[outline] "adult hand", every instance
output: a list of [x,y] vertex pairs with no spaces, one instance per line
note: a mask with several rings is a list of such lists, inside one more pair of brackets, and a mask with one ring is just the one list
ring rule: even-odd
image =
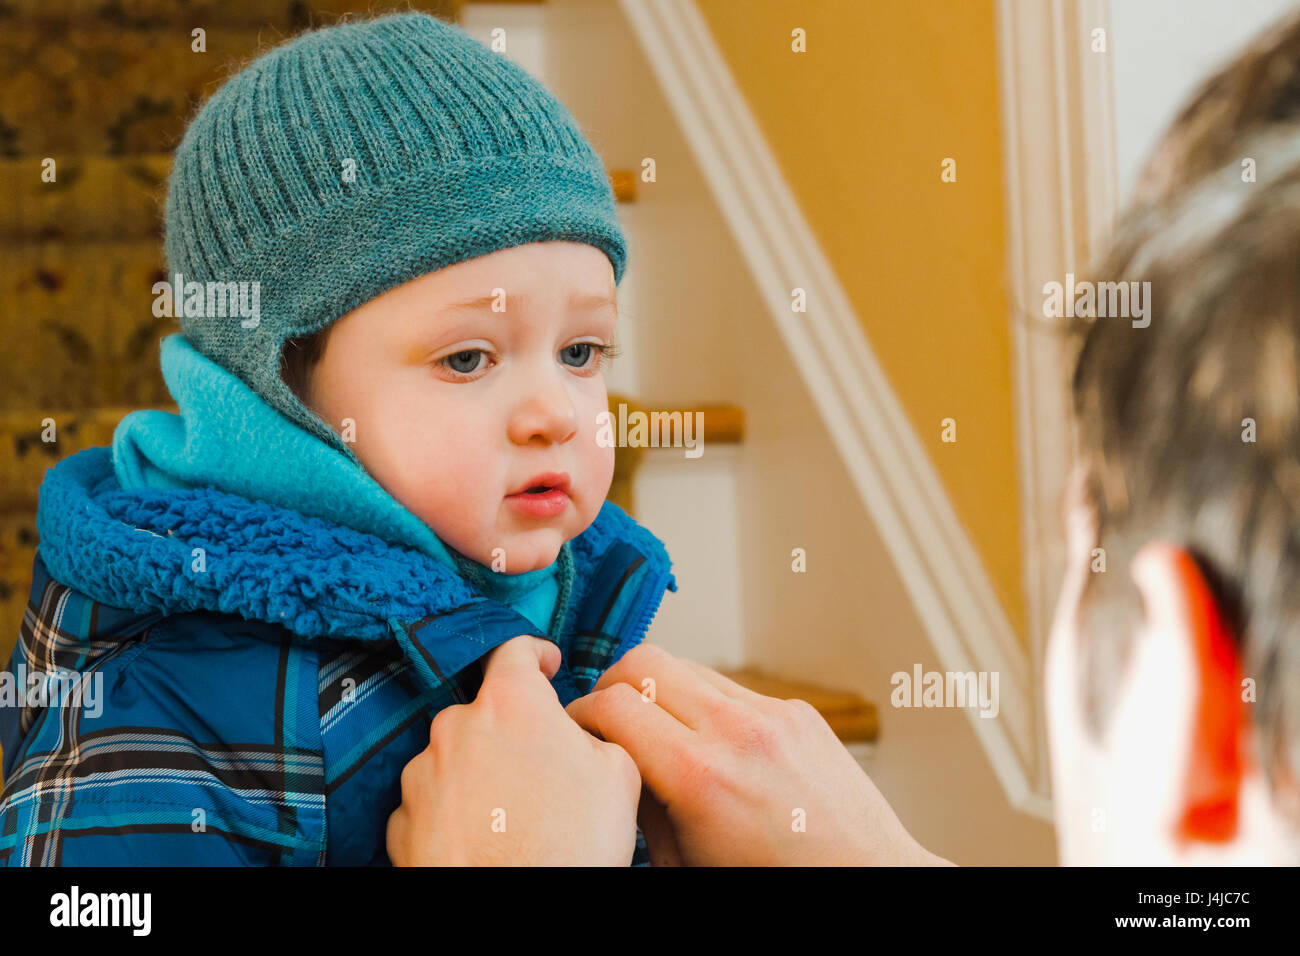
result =
[[628,754],[617,745],[597,740],[568,718],[548,680],[560,666],[560,651],[553,643],[523,635],[500,646],[487,659],[482,685],[473,703],[448,707],[437,714],[431,725],[429,746],[409,762],[401,774],[402,803],[388,820],[387,852],[394,865],[629,865],[635,848],[635,825],[640,779]]
[[630,753],[644,781],[640,818],[653,864],[778,865],[890,864],[895,865],[936,865],[948,862],[924,850],[907,832],[882,795],[813,707],[800,700],[780,700],[757,694],[699,664],[677,658],[654,645],[636,646],[601,676],[592,693],[569,704],[568,712],[579,725]]

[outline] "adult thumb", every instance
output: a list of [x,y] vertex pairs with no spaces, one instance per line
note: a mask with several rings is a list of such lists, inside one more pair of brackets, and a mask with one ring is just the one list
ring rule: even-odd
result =
[[528,635],[521,635],[500,645],[488,654],[483,665],[484,683],[503,680],[529,679],[540,671],[548,681],[558,671],[561,661],[561,653],[559,647],[551,641]]

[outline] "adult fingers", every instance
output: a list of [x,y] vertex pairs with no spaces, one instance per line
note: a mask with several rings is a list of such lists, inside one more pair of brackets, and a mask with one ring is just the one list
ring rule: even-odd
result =
[[704,725],[711,711],[727,701],[728,696],[683,660],[654,645],[642,644],[632,649],[605,672],[595,686],[595,690],[609,689],[615,683],[626,683],[691,729],[698,729]]
[[684,664],[704,680],[732,699],[748,703],[760,708],[775,702],[779,702],[779,699],[766,696],[747,688],[713,669],[697,662],[686,659],[680,659]]
[[671,714],[648,700],[625,683],[618,683],[570,702],[566,710],[576,723],[589,733],[626,750],[634,762],[642,780],[661,794],[674,792],[674,768],[699,745],[696,735]]

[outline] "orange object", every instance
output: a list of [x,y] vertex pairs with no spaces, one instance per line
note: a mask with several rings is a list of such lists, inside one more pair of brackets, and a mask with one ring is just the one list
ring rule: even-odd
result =
[[1189,554],[1180,558],[1183,584],[1189,599],[1199,694],[1194,715],[1191,757],[1185,787],[1185,810],[1177,831],[1181,840],[1221,843],[1231,840],[1237,832],[1238,800],[1244,765],[1241,734],[1245,714],[1241,697],[1241,666],[1233,635],[1199,567]]

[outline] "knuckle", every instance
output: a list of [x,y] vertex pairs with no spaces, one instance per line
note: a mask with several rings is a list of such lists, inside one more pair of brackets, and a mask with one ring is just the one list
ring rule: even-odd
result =
[[760,756],[772,754],[778,749],[780,738],[780,726],[766,714],[746,708],[738,708],[731,714],[728,737],[734,749],[744,754]]
[[742,726],[747,719],[750,708],[730,698],[719,694],[707,696],[702,703],[703,715],[707,721],[728,728]]
[[401,772],[399,780],[400,788],[404,798],[413,791],[415,784],[415,780],[418,769],[417,765],[418,759],[418,755],[406,763]]
[[656,645],[643,643],[638,645],[624,655],[618,663],[624,664],[624,670],[637,674],[671,659],[671,655],[666,650]]
[[630,685],[623,683],[616,683],[603,690],[596,692],[590,697],[592,718],[597,726],[608,725],[621,713],[625,713],[632,698],[641,696]]
[[672,655],[667,650],[660,646],[655,644],[643,642],[633,649],[633,651],[640,652],[639,656],[643,659],[650,660],[665,660],[672,659]]
[[430,742],[446,741],[453,735],[455,728],[459,726],[470,704],[454,704],[441,709],[433,718],[430,729]]
[[399,783],[403,801],[412,800],[424,791],[433,776],[435,765],[432,749],[433,745],[431,744],[414,756],[403,766],[399,778]]
[[782,702],[783,706],[781,712],[788,721],[797,726],[805,726],[819,724],[823,721],[821,714],[814,706],[807,701],[799,698],[792,698]]
[[386,848],[393,862],[397,862],[397,858],[401,844],[401,840],[403,832],[404,819],[402,815],[404,811],[400,805],[389,817],[385,829],[385,838]]
[[625,683],[619,683],[612,686],[596,697],[596,706],[600,717],[610,717],[624,710],[628,704],[640,699],[640,693],[630,685]]
[[642,642],[625,653],[604,672],[597,684],[597,688],[604,689],[624,682],[640,687],[641,680],[671,656],[658,646]]

